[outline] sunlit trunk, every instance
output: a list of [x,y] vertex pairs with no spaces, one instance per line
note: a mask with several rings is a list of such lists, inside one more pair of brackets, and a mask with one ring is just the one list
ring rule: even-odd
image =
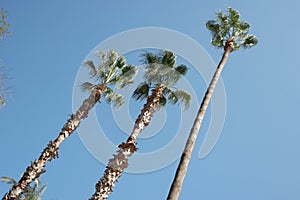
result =
[[228,40],[224,48],[224,52],[221,60],[210,83],[198,112],[186,144],[185,148],[181,157],[179,165],[176,171],[176,173],[168,195],[167,200],[178,200],[182,186],[188,167],[194,146],[204,117],[206,111],[215,88],[224,66],[228,58],[228,56],[232,49],[233,40]]
[[33,161],[30,166],[27,167],[25,172],[17,184],[15,184],[9,192],[5,194],[2,200],[16,200],[20,195],[26,191],[27,186],[37,178],[43,173],[45,172],[45,166],[46,162],[50,161],[55,158],[58,158],[58,151],[59,147],[64,140],[68,137],[77,129],[80,124],[81,120],[87,117],[89,112],[95,105],[100,99],[102,94],[105,87],[105,84],[101,84],[93,90],[88,98],[84,100],[82,104],[75,114],[72,114],[63,127],[57,138],[53,141],[50,141],[47,146],[42,152],[39,158]]
[[103,176],[102,177],[95,187],[96,191],[90,199],[91,200],[102,200],[107,199],[109,194],[113,192],[113,188],[118,179],[122,174],[124,170],[128,167],[128,157],[130,156],[137,150],[136,145],[136,139],[143,129],[150,124],[151,119],[157,108],[164,89],[164,86],[158,86],[152,90],[151,96],[148,96],[147,101],[142,110],[135,122],[133,130],[126,143],[123,143],[118,146],[119,149],[112,159],[110,159]]

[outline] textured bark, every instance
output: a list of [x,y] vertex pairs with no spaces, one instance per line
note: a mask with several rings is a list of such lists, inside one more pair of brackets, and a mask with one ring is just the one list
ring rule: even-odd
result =
[[17,184],[15,184],[9,192],[5,194],[2,200],[16,200],[22,193],[26,192],[26,187],[43,173],[45,172],[45,166],[46,162],[53,160],[54,158],[58,158],[58,151],[60,144],[76,130],[80,124],[80,121],[88,116],[88,113],[95,105],[100,99],[102,94],[105,87],[105,84],[101,84],[93,90],[88,98],[84,100],[82,104],[75,114],[72,114],[63,127],[60,132],[58,136],[54,141],[50,141],[47,146],[42,152],[39,158],[33,161],[30,166],[27,167],[25,172]]
[[216,85],[221,74],[223,68],[228,58],[228,56],[232,49],[234,38],[232,38],[227,41],[225,46],[223,55],[221,60],[216,70],[203,99],[192,128],[186,144],[185,148],[181,157],[179,165],[176,171],[176,173],[168,195],[167,200],[178,200],[182,186],[188,167],[194,146],[205,114]]
[[136,139],[143,129],[148,126],[159,104],[159,101],[162,96],[162,91],[163,93],[164,87],[162,86],[158,86],[152,90],[151,96],[148,96],[147,101],[138,117],[135,122],[133,130],[126,143],[123,143],[118,146],[119,149],[112,159],[110,159],[103,176],[102,177],[95,187],[96,191],[90,199],[91,200],[103,200],[107,199],[109,194],[113,192],[113,188],[118,179],[122,174],[124,170],[128,167],[128,157],[130,156],[137,150],[136,145]]

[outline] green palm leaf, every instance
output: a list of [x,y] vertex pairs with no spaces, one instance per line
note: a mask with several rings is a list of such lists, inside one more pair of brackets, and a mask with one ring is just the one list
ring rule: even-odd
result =
[[245,39],[241,44],[242,47],[245,48],[250,48],[258,44],[258,39],[253,35],[247,35],[249,36],[245,38]]
[[144,52],[146,53],[141,54],[142,59],[143,57],[142,62],[143,64],[147,64],[160,63],[160,57],[157,55],[153,53],[148,52]]
[[93,78],[98,74],[98,72],[95,66],[93,61],[86,61],[83,63],[83,67],[84,66],[88,68],[90,77]]
[[81,86],[80,86],[83,91],[86,92],[91,91],[98,85],[95,85],[89,82],[84,82],[86,83],[81,84]]
[[121,69],[126,66],[126,60],[124,56],[120,56],[120,58],[119,56],[116,62],[116,66]]
[[163,96],[162,96],[159,101],[159,107],[164,107],[166,105],[167,101],[167,99]]
[[212,32],[213,34],[214,36],[214,34],[218,34],[220,30],[220,26],[216,20],[209,20],[206,24],[206,28]]
[[105,100],[109,103],[110,103],[117,109],[121,108],[122,106],[125,102],[125,100],[123,96],[119,94],[115,93],[114,93],[112,89],[108,87],[106,87],[104,93]]
[[231,26],[234,27],[238,26],[240,22],[240,15],[238,11],[230,7],[228,7],[230,22]]
[[191,101],[191,96],[187,91],[183,90],[179,90],[174,92],[178,99],[179,99],[180,103],[182,103],[184,105],[184,109],[186,109],[190,107]]
[[17,183],[13,178],[9,177],[1,177],[1,181],[6,183],[10,185],[11,186],[15,185]]
[[185,73],[187,73],[188,69],[186,65],[181,64],[181,65],[178,66],[174,69],[183,76],[187,74]]
[[117,85],[117,89],[119,89],[123,88],[128,85],[133,83],[134,81],[134,79],[137,73],[137,69],[136,67],[132,65],[127,65],[129,66],[122,67],[121,72],[110,81],[109,84],[115,84]]
[[219,35],[222,39],[229,35],[230,30],[231,26],[230,28],[230,23],[227,15],[220,11],[218,12],[217,13],[217,18],[219,19],[220,23],[219,33],[218,33]]
[[[19,197],[18,200],[40,200],[42,195],[45,191],[47,187],[47,185],[40,187],[41,185],[41,181],[38,179],[36,179],[34,185],[32,186],[29,185],[27,188],[27,190],[24,194],[23,197]],[[9,177],[1,177],[1,181],[7,183],[11,186],[12,186],[17,183],[13,178]]]
[[189,108],[191,101],[191,96],[187,91],[181,90],[173,91],[168,88],[165,88],[164,93],[165,96],[167,96],[168,100],[171,104],[175,104],[179,102],[183,104],[185,109]]
[[214,35],[212,38],[211,42],[212,46],[218,48],[222,48],[224,46],[224,42],[221,36],[219,35]]
[[173,67],[175,63],[176,59],[176,58],[173,52],[167,50],[162,52],[161,64],[165,65],[169,67]]
[[142,82],[144,83],[139,84],[139,86],[137,87],[133,93],[132,97],[137,100],[142,100],[147,98],[149,93],[150,87],[146,82]]

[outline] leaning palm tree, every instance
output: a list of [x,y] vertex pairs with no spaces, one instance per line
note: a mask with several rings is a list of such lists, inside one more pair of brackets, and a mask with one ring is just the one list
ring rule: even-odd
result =
[[30,166],[29,165],[18,183],[15,184],[9,192],[4,195],[3,200],[13,200],[18,198],[21,194],[25,192],[29,184],[43,173],[45,172],[45,164],[53,159],[58,157],[58,150],[61,143],[75,131],[80,124],[81,120],[86,118],[89,112],[101,98],[103,96],[109,103],[113,103],[116,107],[120,107],[125,102],[122,96],[113,92],[112,88],[108,86],[117,85],[118,89],[125,87],[127,84],[132,83],[137,72],[137,68],[131,65],[126,65],[126,61],[124,57],[118,55],[116,51],[111,50],[107,53],[100,53],[101,57],[101,62],[97,68],[93,61],[87,61],[82,65],[87,67],[90,71],[90,77],[95,79],[98,83],[94,84],[87,82],[82,84],[83,90],[91,90],[90,94],[88,98],[84,100],[82,104],[76,112],[77,113],[72,114],[63,127],[57,138],[53,141],[50,141],[45,149],[44,149],[39,158],[32,162]]
[[206,27],[212,34],[212,38],[211,43],[213,47],[220,48],[224,49],[223,55],[218,65],[214,75],[209,85],[200,107],[189,136],[178,167],[176,173],[175,177],[171,186],[167,199],[170,200],[177,200],[179,196],[182,186],[182,184],[186,174],[188,166],[198,133],[204,117],[205,113],[214,90],[220,76],[223,68],[227,60],[228,56],[231,52],[235,51],[241,48],[241,47],[245,49],[255,46],[258,42],[257,38],[253,35],[249,34],[250,25],[246,22],[241,21],[239,12],[230,7],[228,9],[228,15],[220,11],[216,13],[217,15],[217,20],[211,20],[206,23]]
[[[32,186],[28,185],[25,194],[24,192],[22,197],[16,198],[19,200],[41,200],[41,197],[42,195],[45,191],[47,187],[47,185],[41,186],[41,183],[39,179],[35,179],[35,184]],[[6,183],[10,185],[11,186],[15,185],[17,183],[13,178],[9,177],[1,177],[1,181]]]
[[[173,91],[170,87],[174,85],[178,80],[186,74],[188,68],[184,65],[175,66],[176,57],[172,51],[162,51],[158,54],[148,53],[143,54],[143,59],[145,65],[146,63],[144,78],[145,82],[141,83],[133,93],[133,97],[138,100],[141,99],[147,99],[146,103],[137,118],[132,131],[126,142],[119,145],[117,152],[112,159],[110,159],[103,176],[96,185],[96,191],[90,199],[91,200],[98,200],[107,199],[109,194],[113,191],[112,189],[120,176],[121,176],[123,172],[128,166],[128,157],[132,155],[137,150],[136,143],[136,139],[145,127],[149,125],[155,111],[159,108],[165,106],[167,102],[174,104],[181,102],[185,105],[185,109],[190,105],[191,99],[190,95],[185,90],[177,90]],[[149,95],[150,90],[151,90],[151,94]]]

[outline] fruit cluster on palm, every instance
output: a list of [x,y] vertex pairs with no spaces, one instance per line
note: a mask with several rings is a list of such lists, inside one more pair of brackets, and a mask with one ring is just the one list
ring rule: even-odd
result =
[[122,143],[118,146],[117,154],[111,159],[109,161],[103,176],[96,185],[96,191],[90,199],[93,200],[107,199],[119,177],[121,176],[123,172],[128,166],[128,157],[132,155],[137,150],[136,143],[137,138],[142,131],[148,126],[156,110],[160,107],[165,106],[167,102],[174,104],[182,102],[186,108],[190,105],[191,99],[190,95],[185,90],[171,90],[171,87],[182,77],[186,74],[188,68],[184,65],[175,66],[176,57],[172,51],[161,51],[158,53],[147,53],[143,54],[143,64],[145,64],[144,78],[145,82],[141,83],[133,93],[133,98],[138,99],[147,99],[147,100],[142,109],[135,122],[131,133],[126,142]]

